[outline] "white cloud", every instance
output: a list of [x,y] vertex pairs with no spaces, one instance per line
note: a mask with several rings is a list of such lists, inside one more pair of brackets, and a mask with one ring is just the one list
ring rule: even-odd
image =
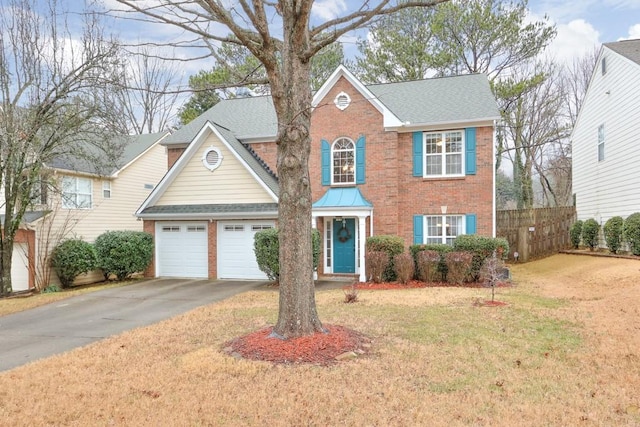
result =
[[347,10],[346,0],[321,0],[315,2],[312,9],[312,13],[321,19],[325,20],[329,20],[334,19],[339,16]]
[[628,35],[627,39],[640,39],[640,23],[634,25],[629,28]]
[[547,53],[560,62],[569,62],[574,58],[592,50],[600,45],[600,33],[588,22],[582,19],[575,19],[566,24],[561,24],[557,25],[557,35],[555,39],[547,49]]

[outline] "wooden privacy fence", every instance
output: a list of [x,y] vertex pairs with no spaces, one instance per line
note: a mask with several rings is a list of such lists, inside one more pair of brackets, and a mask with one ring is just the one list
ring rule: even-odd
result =
[[576,211],[574,206],[567,207],[543,208],[518,210],[503,210],[497,211],[496,223],[497,227],[497,237],[503,237],[508,240],[510,249],[509,259],[514,261],[514,252],[518,252],[518,260],[522,262],[550,255],[570,247],[569,229],[576,219]]

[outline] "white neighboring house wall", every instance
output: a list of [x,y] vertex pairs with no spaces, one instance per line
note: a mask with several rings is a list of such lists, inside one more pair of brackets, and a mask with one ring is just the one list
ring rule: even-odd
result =
[[[583,220],[594,218],[603,226],[610,217],[617,216],[626,217],[635,212],[640,212],[640,64],[603,45],[572,135],[573,185],[578,219]],[[598,126],[604,126],[604,158],[599,160],[598,147]],[[602,63],[604,57],[606,72],[603,73]],[[634,42],[640,47],[640,40]]]

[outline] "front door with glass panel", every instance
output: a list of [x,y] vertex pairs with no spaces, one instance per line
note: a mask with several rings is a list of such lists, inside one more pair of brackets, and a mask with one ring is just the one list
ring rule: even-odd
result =
[[334,260],[333,273],[355,273],[355,219],[351,218],[338,218],[333,220],[333,246]]

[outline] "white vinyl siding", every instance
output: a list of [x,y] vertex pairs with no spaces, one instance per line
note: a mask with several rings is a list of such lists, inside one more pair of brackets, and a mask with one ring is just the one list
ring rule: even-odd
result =
[[[212,134],[202,145],[199,150],[165,191],[155,205],[179,205],[208,203],[215,204],[251,203],[274,203],[274,199],[269,194],[257,181],[240,161]],[[213,172],[204,166],[202,160],[204,155],[212,146],[218,149],[223,159],[220,164]]]
[[598,155],[598,161],[604,161],[605,157],[605,133],[604,124],[603,124],[598,127],[597,135],[598,141],[597,147]]
[[[625,218],[630,214],[639,211],[638,200],[640,200],[640,174],[636,173],[640,159],[640,101],[640,64],[635,63],[603,46],[603,51],[606,55],[606,74],[602,74],[600,69],[596,69],[593,75],[572,135],[573,190],[575,194],[578,219],[594,218],[603,225],[609,218],[619,215]],[[604,136],[605,144],[604,161],[599,161],[596,145],[597,132],[596,127],[605,123]]]

